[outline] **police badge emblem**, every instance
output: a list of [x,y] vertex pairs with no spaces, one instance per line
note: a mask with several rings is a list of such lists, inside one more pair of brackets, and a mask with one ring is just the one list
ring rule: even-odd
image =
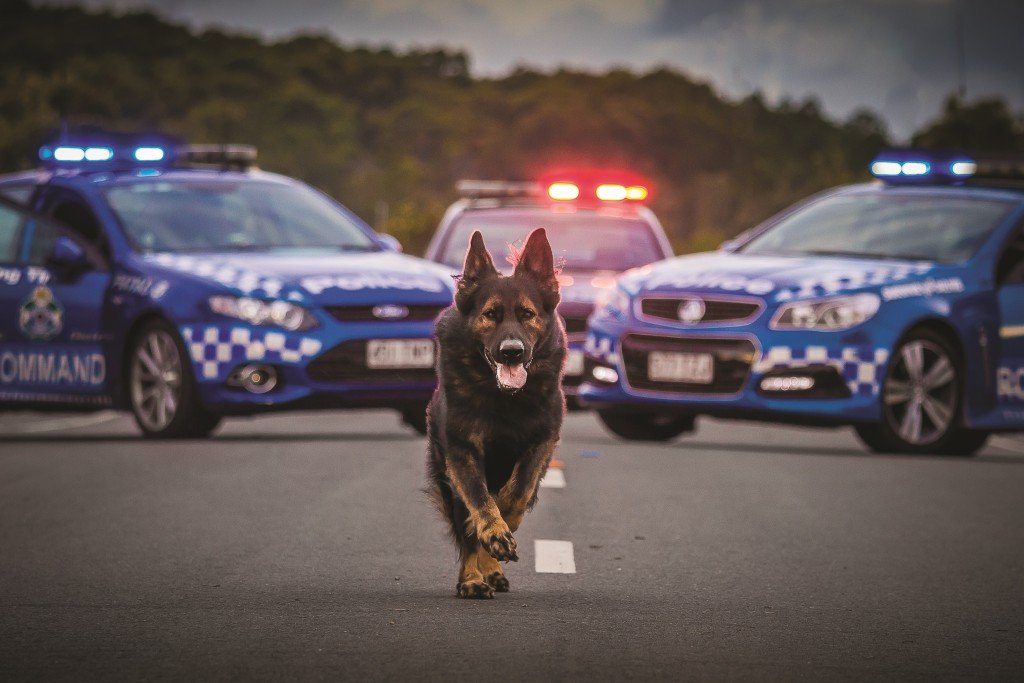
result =
[[31,295],[21,304],[19,318],[19,328],[28,338],[37,341],[46,341],[54,337],[62,330],[64,309],[53,296],[52,292],[48,287],[40,286],[35,288]]

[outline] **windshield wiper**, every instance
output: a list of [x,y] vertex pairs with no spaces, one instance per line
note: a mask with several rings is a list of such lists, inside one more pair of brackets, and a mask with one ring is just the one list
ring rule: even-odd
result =
[[935,261],[933,257],[913,255],[883,254],[868,252],[846,251],[840,250],[808,250],[794,253],[799,254],[817,256],[827,256],[889,260],[926,261]]

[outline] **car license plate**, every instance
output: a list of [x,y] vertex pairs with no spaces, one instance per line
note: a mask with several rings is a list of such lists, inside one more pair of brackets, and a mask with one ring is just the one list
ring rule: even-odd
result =
[[435,346],[433,340],[426,339],[402,340],[369,340],[366,349],[366,364],[369,369],[394,369],[427,368],[433,367],[434,361]]
[[584,356],[582,351],[576,350],[569,350],[565,361],[564,372],[565,376],[578,376],[583,374],[584,366]]
[[679,382],[694,384],[711,384],[714,378],[714,360],[712,354],[696,353],[662,352],[651,352],[648,357],[648,378],[652,381]]

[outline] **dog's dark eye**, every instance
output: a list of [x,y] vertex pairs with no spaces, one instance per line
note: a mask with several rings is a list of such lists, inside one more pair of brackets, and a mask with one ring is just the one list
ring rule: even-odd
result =
[[534,318],[537,314],[535,312],[529,309],[522,309],[521,316],[524,320],[528,320]]
[[490,320],[498,320],[498,311],[495,309],[489,309],[483,313],[484,317]]

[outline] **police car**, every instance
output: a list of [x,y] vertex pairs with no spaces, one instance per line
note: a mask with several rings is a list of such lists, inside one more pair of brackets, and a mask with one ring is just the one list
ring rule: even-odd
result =
[[145,435],[168,437],[208,435],[223,417],[286,408],[387,407],[399,409],[408,424],[424,430],[424,407],[435,385],[433,319],[452,299],[449,271],[427,261],[402,254],[394,239],[376,233],[341,205],[300,182],[254,168],[255,149],[244,146],[182,146],[162,138],[94,137],[42,147],[40,171],[0,177],[0,408],[104,409],[130,409]]
[[580,392],[612,432],[626,438],[664,440],[691,428],[696,414],[760,418],[783,422],[852,426],[873,451],[969,454],[979,449],[991,431],[1024,430],[1024,169],[1018,162],[950,153],[897,150],[881,154],[870,166],[877,181],[830,190],[786,210],[715,253],[691,255],[634,270],[620,278],[591,319],[586,344],[586,380]]
[[648,184],[632,174],[586,169],[555,171],[534,182],[463,180],[456,185],[461,198],[448,208],[426,251],[426,258],[448,267],[454,273],[460,273],[472,231],[480,230],[499,268],[511,273],[511,250],[521,245],[532,229],[545,227],[560,271],[561,302],[558,309],[564,323],[569,344],[563,384],[570,407],[576,407],[575,396],[583,375],[583,348],[587,318],[592,312],[599,292],[614,287],[614,278],[623,271],[672,256],[671,246],[655,214],[644,203],[649,193]]

